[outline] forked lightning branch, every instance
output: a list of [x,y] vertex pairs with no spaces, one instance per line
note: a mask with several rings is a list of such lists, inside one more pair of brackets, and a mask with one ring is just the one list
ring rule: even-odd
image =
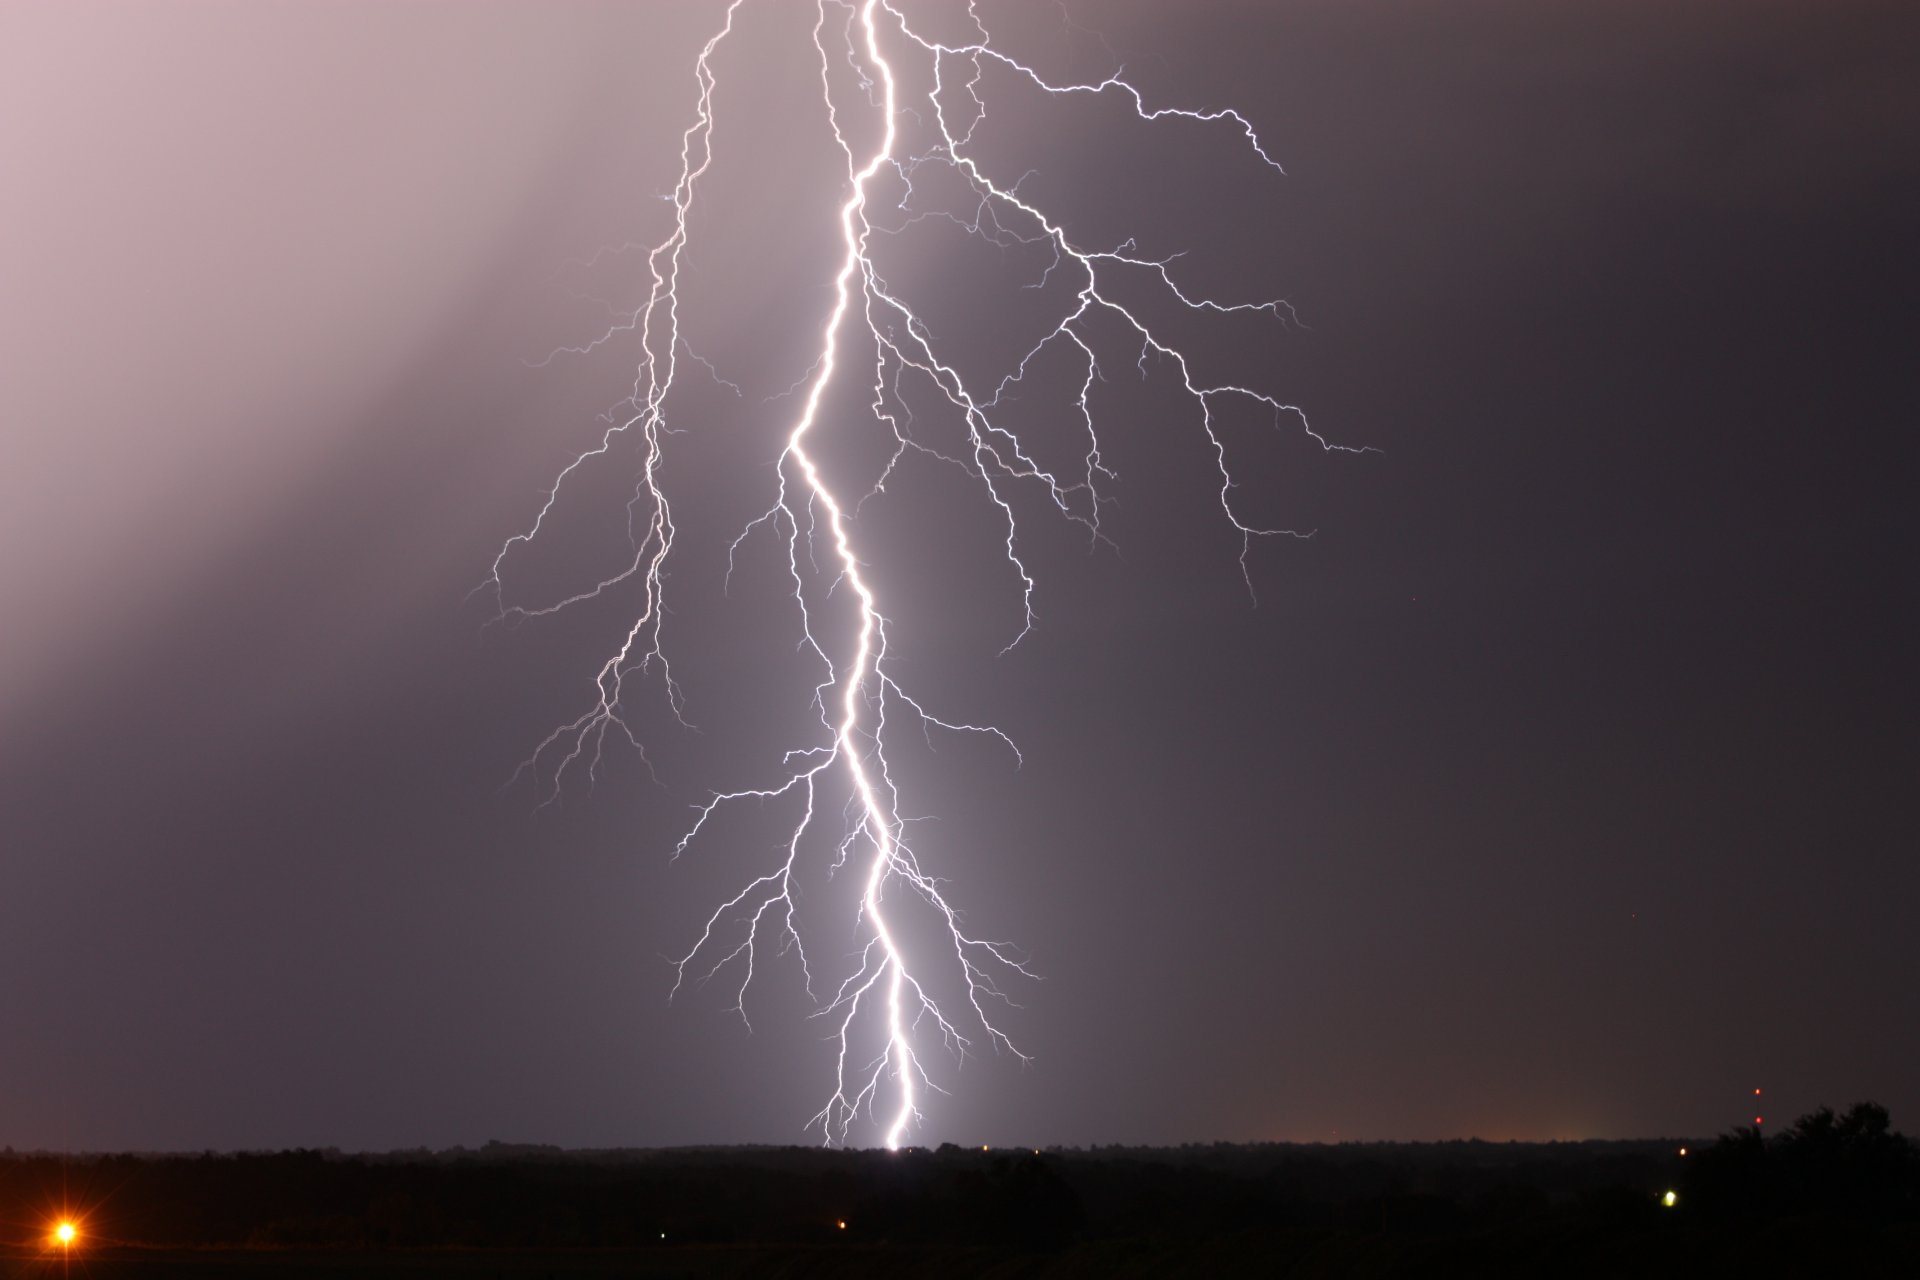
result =
[[[770,962],[792,955],[832,1039],[836,1065],[812,1125],[829,1144],[874,1132],[891,1149],[909,1138],[929,1097],[969,1052],[1021,1052],[1001,1029],[1013,986],[1033,977],[1016,947],[970,932],[943,876],[925,866],[908,838],[888,746],[900,730],[990,736],[1019,758],[1004,733],[923,704],[889,666],[888,607],[865,568],[857,506],[875,484],[849,487],[823,465],[816,444],[836,427],[823,406],[853,385],[894,444],[880,484],[911,454],[959,469],[1005,534],[981,552],[998,558],[1023,620],[1005,639],[1011,649],[1034,627],[1037,582],[1024,559],[1013,499],[1023,486],[1097,540],[1110,481],[1093,400],[1107,362],[1170,377],[1190,407],[1179,424],[1218,469],[1218,514],[1239,536],[1242,574],[1256,539],[1301,535],[1242,517],[1218,416],[1229,403],[1255,406],[1333,450],[1296,409],[1265,388],[1213,382],[1198,359],[1109,286],[1117,274],[1145,280],[1166,306],[1272,323],[1291,316],[1283,301],[1213,300],[1183,286],[1176,259],[1145,256],[1132,241],[1092,246],[975,151],[995,83],[1016,82],[1043,94],[1111,97],[1134,129],[1202,126],[1231,132],[1260,167],[1280,169],[1238,111],[1156,105],[1118,75],[1093,83],[1058,83],[996,45],[976,4],[948,9],[967,35],[934,38],[911,6],[880,0],[818,0],[809,47],[797,43],[792,55],[818,64],[821,111],[843,159],[837,251],[816,264],[830,303],[814,318],[815,358],[794,396],[768,407],[767,450],[778,462],[765,509],[734,540],[771,539],[781,549],[795,640],[819,672],[811,694],[819,731],[789,748],[778,774],[724,784],[696,812],[674,855],[707,839],[715,815],[740,804],[789,805],[794,821],[780,851],[696,926],[678,963],[674,991],[723,979],[744,1018],[746,993]],[[631,721],[643,699],[659,699],[675,717],[686,710],[663,628],[676,526],[662,464],[675,435],[699,425],[670,418],[690,349],[680,330],[683,262],[715,147],[718,51],[776,0],[732,0],[696,55],[668,234],[648,248],[644,301],[594,342],[631,341],[638,363],[627,412],[558,474],[533,522],[499,550],[488,582],[504,619],[539,619],[618,588],[639,602],[624,636],[592,674],[583,707],[536,746],[521,768],[551,801],[576,777],[597,773],[611,741],[646,750]],[[990,381],[969,376],[923,317],[926,301],[890,283],[872,250],[915,219],[955,221],[975,236],[1044,253],[1043,279],[1005,299],[1010,311],[1049,307],[1034,346]],[[519,603],[502,579],[517,550],[537,539],[578,473],[612,456],[622,439],[636,441],[639,458],[632,559],[592,588],[552,600]],[[801,936],[795,892],[808,856],[859,877],[855,946],[841,973],[820,973],[826,951]],[[1005,409],[1042,357],[1079,369],[1045,429],[1071,435],[1071,450],[1031,448]],[[961,448],[929,444],[908,402],[913,395],[943,406]],[[946,170],[969,193],[964,205],[918,203],[930,165]],[[895,918],[903,894],[920,900],[936,928],[906,933]],[[829,596],[853,611],[854,625],[831,629],[818,621]]]

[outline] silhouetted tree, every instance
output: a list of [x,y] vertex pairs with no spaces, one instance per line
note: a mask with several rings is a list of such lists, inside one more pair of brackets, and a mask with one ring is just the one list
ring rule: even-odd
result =
[[1825,1106],[1801,1118],[1776,1141],[1784,1182],[1797,1202],[1828,1212],[1883,1221],[1902,1215],[1913,1207],[1916,1168],[1914,1147],[1907,1139],[1891,1131],[1887,1108],[1863,1101],[1838,1117]]
[[1824,1106],[1800,1118],[1769,1142],[1756,1128],[1742,1127],[1723,1136],[1690,1165],[1688,1204],[1706,1215],[1752,1219],[1813,1215],[1879,1223],[1915,1217],[1920,1200],[1920,1158],[1912,1142],[1892,1130],[1886,1107],[1863,1101],[1841,1115]]

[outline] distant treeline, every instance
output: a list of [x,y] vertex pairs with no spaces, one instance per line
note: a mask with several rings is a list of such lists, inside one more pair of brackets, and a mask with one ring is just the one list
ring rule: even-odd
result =
[[1299,1274],[1484,1272],[1571,1275],[1649,1274],[1703,1268],[1920,1275],[1920,1153],[1890,1128],[1885,1110],[1866,1103],[1840,1115],[1821,1109],[1773,1138],[1742,1129],[1681,1156],[1682,1142],[1231,1145],[1045,1151],[942,1148],[891,1153],[782,1148],[583,1152],[493,1143],[482,1149],[361,1156],[319,1151],[161,1156],[0,1154],[0,1200],[20,1251],[39,1249],[62,1205],[72,1208],[94,1257],[116,1249],[393,1250],[765,1250],[915,1252],[917,1274],[943,1274],[937,1256],[1018,1264],[1013,1274]]

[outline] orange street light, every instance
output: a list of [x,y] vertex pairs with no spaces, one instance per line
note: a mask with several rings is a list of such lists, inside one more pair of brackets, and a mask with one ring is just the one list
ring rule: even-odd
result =
[[77,1229],[72,1221],[62,1220],[55,1227],[53,1231],[53,1240],[60,1248],[71,1248],[77,1237]]

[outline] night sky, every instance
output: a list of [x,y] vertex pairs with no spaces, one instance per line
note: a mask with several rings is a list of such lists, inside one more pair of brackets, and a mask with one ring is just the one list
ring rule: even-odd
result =
[[[1032,1059],[944,1061],[918,1142],[1061,1143],[1695,1135],[1808,1110],[1872,1097],[1920,1127],[1920,872],[1911,814],[1920,768],[1915,492],[1920,273],[1920,11],[1908,3],[1074,2],[985,7],[1001,43],[1065,79],[1125,68],[1153,105],[1239,108],[1288,174],[1263,168],[1231,129],[1141,124],[1114,100],[991,104],[980,151],[1094,245],[1136,236],[1203,292],[1292,301],[1302,320],[1185,323],[1192,351],[1302,407],[1343,455],[1244,413],[1223,427],[1249,515],[1316,534],[1254,545],[1249,598],[1194,410],[1116,349],[1096,400],[1117,482],[1098,551],[1029,489],[1017,502],[1039,623],[1015,649],[1021,605],[984,500],[956,472],[910,465],[859,517],[913,687],[952,715],[1005,728],[1026,764],[977,739],[903,751],[919,842],[979,932],[1024,945],[1037,972],[1007,1026]],[[844,167],[821,115],[807,6],[752,2],[717,68],[717,164],[694,215],[685,332],[737,394],[695,370],[668,437],[681,526],[667,633],[695,731],[640,713],[657,779],[625,748],[550,804],[513,769],[552,727],[581,713],[622,602],[502,629],[472,590],[633,380],[631,347],[539,363],[638,301],[643,256],[595,251],[661,236],[711,6],[232,3],[0,7],[0,1039],[0,1144],[81,1149],[799,1142],[828,1085],[829,1053],[791,964],[770,963],[738,1018],[725,983],[666,997],[701,918],[778,839],[749,815],[675,862],[671,845],[709,788],[763,777],[807,720],[772,543],[750,544],[725,594],[726,541],[770,500],[780,445],[824,310]],[[965,357],[988,369],[1034,319],[1008,254],[933,234],[910,278]],[[619,564],[632,474],[608,468],[508,575],[528,601],[575,589]],[[844,919],[814,946],[831,968],[853,944]],[[1041,441],[1064,420],[1036,395],[1024,418]]]

